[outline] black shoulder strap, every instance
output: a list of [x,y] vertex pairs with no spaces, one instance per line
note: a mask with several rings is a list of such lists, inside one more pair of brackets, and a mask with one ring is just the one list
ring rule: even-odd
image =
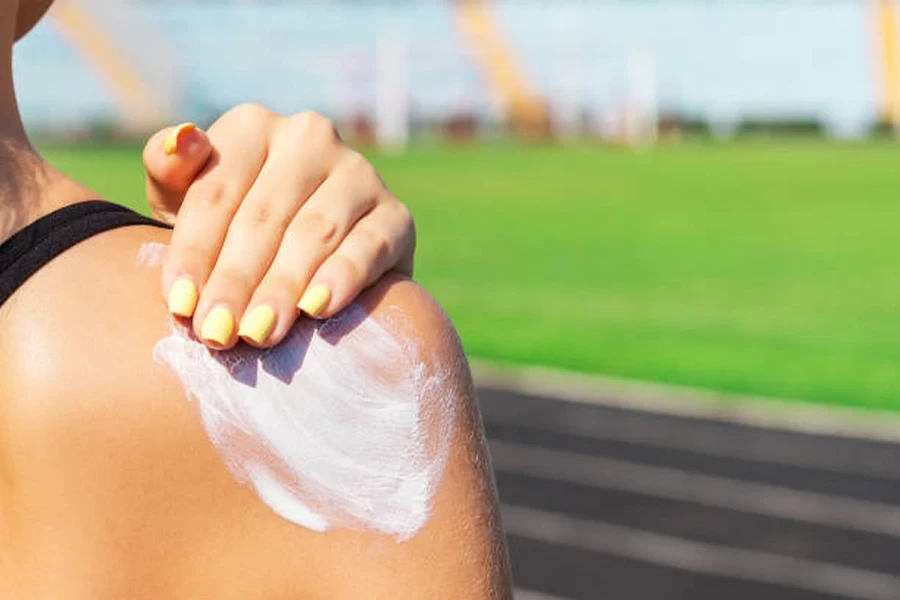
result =
[[144,225],[162,227],[168,226],[121,206],[103,201],[90,201],[67,206],[44,216],[19,231],[0,245],[0,307],[30,277],[53,259],[82,241],[109,230],[127,226]]

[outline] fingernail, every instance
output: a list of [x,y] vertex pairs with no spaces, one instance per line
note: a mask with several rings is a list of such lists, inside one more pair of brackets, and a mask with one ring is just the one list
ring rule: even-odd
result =
[[331,297],[331,292],[327,286],[320,284],[312,287],[306,290],[298,304],[298,308],[312,317],[318,316],[327,305]]
[[231,312],[227,309],[223,307],[216,307],[208,314],[203,323],[201,330],[201,337],[204,341],[211,342],[221,345],[227,344],[231,338],[234,330],[234,318]]
[[271,334],[275,326],[276,320],[276,315],[275,311],[271,306],[265,305],[259,305],[244,317],[241,322],[238,334],[240,337],[248,339],[259,345],[263,344]]
[[170,313],[177,316],[186,317],[192,316],[196,307],[198,299],[198,293],[196,285],[189,279],[182,278],[175,281],[170,290],[168,297],[168,309]]
[[168,135],[164,141],[163,148],[166,155],[172,155],[177,152],[180,140],[186,134],[195,130],[196,126],[192,123],[184,123],[179,125]]

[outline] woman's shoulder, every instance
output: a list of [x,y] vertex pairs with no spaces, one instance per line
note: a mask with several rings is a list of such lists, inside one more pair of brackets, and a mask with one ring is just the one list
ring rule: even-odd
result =
[[[177,341],[208,357],[230,357],[262,354],[240,343],[233,352],[210,353],[193,338],[186,323],[168,315],[161,286],[160,268],[171,233],[163,229],[139,226],[114,229],[84,241],[52,260],[22,286],[0,310],[0,352],[4,358],[1,368],[6,390],[19,389],[18,397],[111,394],[140,396],[184,383],[174,366],[161,359],[161,346]],[[469,375],[455,330],[440,306],[420,287],[402,276],[388,275],[364,292],[346,311],[324,323],[301,317],[290,336],[291,342],[266,351],[266,361],[273,362],[292,353],[291,347],[308,341],[331,340],[334,345],[322,344],[360,369],[389,369],[388,364],[445,372],[451,379],[464,379]],[[339,365],[335,362],[327,367],[334,373]]]
[[44,531],[79,529],[100,541],[91,549],[47,544],[52,562],[75,562],[81,572],[96,572],[98,562],[116,561],[115,576],[103,585],[127,595],[143,572],[170,573],[173,586],[157,596],[182,597],[178,581],[216,597],[246,597],[268,587],[271,597],[380,597],[459,597],[482,598],[505,597],[508,583],[496,508],[473,391],[459,341],[446,315],[427,293],[411,281],[389,275],[368,290],[347,310],[324,323],[302,319],[284,344],[264,352],[241,346],[227,353],[210,352],[168,315],[160,288],[159,260],[169,232],[138,226],[107,232],[75,247],[51,263],[17,292],[0,317],[3,389],[0,393],[0,465],[13,474],[29,474],[19,485],[18,499]]
[[[41,413],[50,420],[55,413],[68,421],[80,413],[89,421],[99,408],[111,415],[154,408],[164,420],[166,411],[178,412],[204,372],[205,366],[253,362],[296,371],[284,377],[299,382],[286,390],[294,390],[312,372],[321,382],[343,376],[342,368],[374,376],[379,372],[416,371],[441,374],[449,384],[465,386],[469,374],[458,339],[448,317],[425,290],[404,277],[388,275],[364,292],[347,310],[323,323],[302,317],[284,343],[263,353],[240,342],[232,352],[212,352],[195,340],[188,323],[168,315],[161,287],[160,267],[171,232],[153,227],[127,227],[109,231],[82,242],[51,261],[17,291],[0,311],[0,377],[4,382],[0,411],[22,402],[70,405],[66,410]],[[69,403],[75,398],[91,398],[90,402]]]
[[[169,231],[162,229],[141,226],[114,229],[82,241],[51,260],[21,285],[0,310],[0,326],[3,330],[2,352],[5,357],[17,360],[15,381],[52,384],[55,373],[68,373],[77,368],[80,377],[69,384],[82,380],[89,386],[106,371],[129,368],[122,351],[133,348],[137,354],[141,346],[164,330],[165,306],[161,300],[157,271],[147,268],[140,249],[155,245],[161,247],[168,241]],[[119,357],[118,365],[107,362],[113,355]]]

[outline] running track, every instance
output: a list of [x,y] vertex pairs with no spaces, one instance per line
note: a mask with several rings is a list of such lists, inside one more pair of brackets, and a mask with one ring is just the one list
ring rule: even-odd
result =
[[763,428],[705,418],[669,415],[614,406],[572,402],[481,386],[479,394],[498,484],[513,566],[517,600],[597,599],[784,600],[851,598],[873,600],[900,600],[900,447],[889,443]]

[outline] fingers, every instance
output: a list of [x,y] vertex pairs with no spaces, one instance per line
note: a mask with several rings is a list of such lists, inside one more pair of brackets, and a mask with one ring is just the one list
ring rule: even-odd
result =
[[357,155],[353,154],[339,165],[331,175],[312,195],[305,203],[291,222],[284,235],[273,261],[253,294],[239,331],[240,336],[253,345],[270,346],[283,339],[298,316],[297,306],[300,295],[319,266],[342,242],[356,222],[375,206],[376,200],[370,183],[358,167]]
[[[311,216],[318,214],[315,205],[308,214],[303,206],[328,176],[340,148],[339,140],[331,123],[322,117],[308,112],[282,119],[270,145],[268,157],[251,189],[246,194],[229,225],[226,238],[199,301],[195,318],[195,329],[200,337],[214,347],[230,347],[238,339],[234,331],[228,331],[228,327],[217,329],[207,323],[208,315],[227,324],[226,310],[236,322],[241,322],[245,331],[251,326],[250,338],[263,339],[262,334],[270,325],[275,307],[255,312],[245,320],[244,313],[249,301],[268,270],[298,210]],[[328,217],[336,221],[334,244],[345,235],[340,229],[348,229],[359,216],[336,211]],[[294,307],[289,304],[278,313],[295,313]]]
[[148,204],[154,216],[172,225],[184,198],[184,194],[206,163],[213,148],[206,133],[189,122],[180,125],[163,129],[150,138],[143,151],[143,161],[146,173],[146,188]]
[[[413,242],[414,230],[412,220],[406,207],[395,200],[375,205],[374,209],[362,215],[342,238],[339,244],[312,233],[316,228],[298,216],[296,228],[292,225],[272,266],[254,296],[247,313],[247,323],[241,325],[241,337],[255,346],[271,346],[280,342],[288,333],[300,311],[315,318],[328,318],[344,308],[365,289],[398,263],[400,257]],[[332,220],[330,227],[340,235],[357,214],[353,209],[363,209],[366,203],[360,202],[353,205],[343,203],[344,207],[339,226]],[[275,322],[261,329],[255,315],[256,310],[271,315]],[[334,208],[337,202],[329,204],[325,194],[317,193],[318,206]],[[326,195],[338,194],[339,186],[333,186]],[[312,198],[305,208],[313,208]],[[331,179],[319,191],[325,191]],[[303,292],[298,302],[298,293]],[[328,227],[318,231],[329,231]]]
[[189,124],[164,130],[151,139],[145,151],[149,197],[157,215],[169,220],[177,218],[161,281],[172,314],[193,319],[194,332],[209,346],[219,349],[233,347],[239,336],[256,346],[270,346],[282,340],[302,310],[313,317],[329,317],[348,305],[360,292],[391,268],[411,275],[416,234],[408,210],[388,192],[372,166],[362,156],[344,146],[330,121],[312,112],[283,118],[257,105],[243,105],[225,114],[206,134]]
[[[173,314],[184,317],[193,317],[207,280],[215,265],[233,217],[266,160],[269,136],[263,131],[273,125],[276,116],[260,106],[247,105],[233,109],[209,129],[208,136],[214,148],[205,165],[189,188],[180,209],[162,274],[163,291]],[[208,332],[216,339],[233,338],[233,331],[224,337],[228,329],[227,315],[218,310],[218,327],[208,327]],[[195,329],[200,333],[200,321],[195,318]],[[242,135],[249,130],[255,131],[254,135]]]
[[[380,205],[355,226],[340,246],[318,269],[300,302],[300,306],[306,313],[318,318],[328,318],[339,312],[351,303],[361,292],[398,265],[403,266],[407,254],[411,257],[414,246],[415,232],[413,222],[408,210],[400,202]],[[328,299],[322,303],[323,289],[329,290]],[[411,275],[411,259],[408,268],[400,271],[404,274]]]

